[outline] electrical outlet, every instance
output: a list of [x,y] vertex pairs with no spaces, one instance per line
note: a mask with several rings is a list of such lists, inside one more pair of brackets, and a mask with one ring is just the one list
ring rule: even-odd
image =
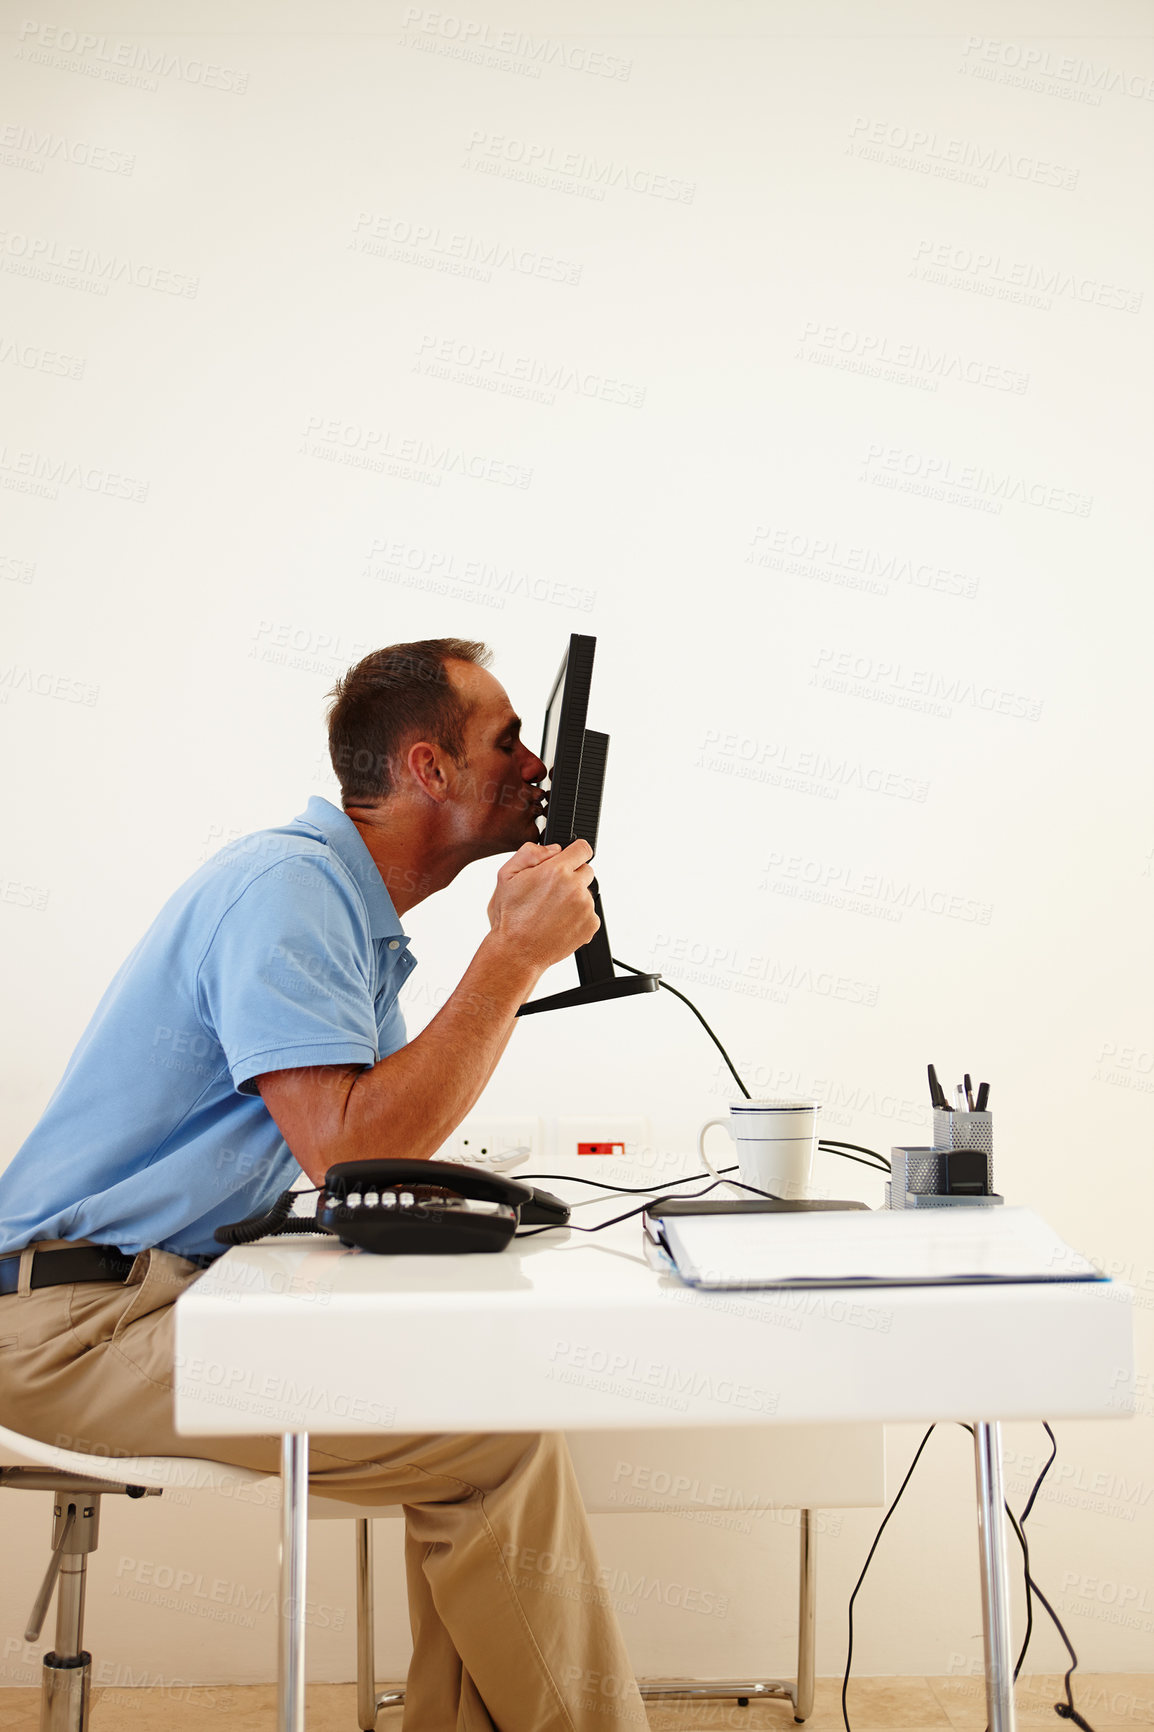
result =
[[538,1118],[477,1118],[464,1120],[435,1157],[484,1168],[506,1170],[530,1160],[540,1163],[542,1148],[541,1124]]
[[620,1115],[599,1114],[564,1117],[558,1120],[557,1153],[559,1159],[589,1159],[591,1168],[595,1160],[610,1159],[632,1163],[638,1161],[651,1144],[649,1122],[645,1118]]

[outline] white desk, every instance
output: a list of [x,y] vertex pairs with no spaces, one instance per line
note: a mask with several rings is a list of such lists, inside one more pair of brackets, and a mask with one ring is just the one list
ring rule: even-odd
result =
[[990,1732],[1013,1732],[1014,1718],[999,1421],[1123,1416],[1132,1409],[1131,1309],[1125,1291],[1105,1283],[702,1294],[654,1272],[643,1259],[640,1223],[633,1219],[592,1238],[561,1232],[526,1239],[495,1256],[377,1258],[315,1238],[285,1239],[229,1252],[176,1303],[176,1427],[188,1435],[282,1433],[285,1479],[280,1700],[282,1732],[303,1732],[307,1432],[557,1430],[783,1423],[961,1420],[974,1424]]

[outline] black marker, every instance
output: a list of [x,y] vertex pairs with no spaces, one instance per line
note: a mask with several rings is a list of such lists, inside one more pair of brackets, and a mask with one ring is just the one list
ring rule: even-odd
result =
[[950,1110],[949,1106],[937,1077],[934,1065],[932,1063],[927,1066],[932,1105],[935,1109]]
[[986,1082],[980,1083],[977,1099],[976,1110],[980,1112],[985,1111],[987,1107],[990,1085]]

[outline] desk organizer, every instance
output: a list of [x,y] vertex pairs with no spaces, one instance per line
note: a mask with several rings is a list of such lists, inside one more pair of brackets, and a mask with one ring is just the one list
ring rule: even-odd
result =
[[[998,1205],[1004,1200],[993,1189],[992,1113],[988,1112],[933,1110],[934,1145],[930,1147],[896,1147],[891,1149],[891,1176],[886,1185],[885,1207],[893,1209]],[[981,1197],[948,1195],[945,1191],[946,1175],[945,1156],[957,1148],[985,1152],[988,1195]]]

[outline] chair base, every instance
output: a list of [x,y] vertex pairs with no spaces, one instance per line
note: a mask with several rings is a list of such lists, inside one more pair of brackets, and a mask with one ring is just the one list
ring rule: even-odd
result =
[[796,1707],[796,1687],[792,1684],[780,1681],[704,1680],[670,1678],[637,1681],[643,1700],[686,1699],[700,1701],[736,1698],[740,1706],[746,1706],[751,1701],[770,1700],[788,1700]]
[[[640,1692],[644,1700],[686,1699],[699,1701],[736,1699],[739,1705],[746,1706],[752,1701],[787,1700],[797,1709],[796,1686],[782,1681],[700,1680],[669,1678],[639,1681]],[[375,1695],[375,1710],[378,1714],[382,1709],[403,1704],[405,1700],[405,1689],[399,1686]],[[371,1728],[364,1728],[362,1732],[371,1732]]]

